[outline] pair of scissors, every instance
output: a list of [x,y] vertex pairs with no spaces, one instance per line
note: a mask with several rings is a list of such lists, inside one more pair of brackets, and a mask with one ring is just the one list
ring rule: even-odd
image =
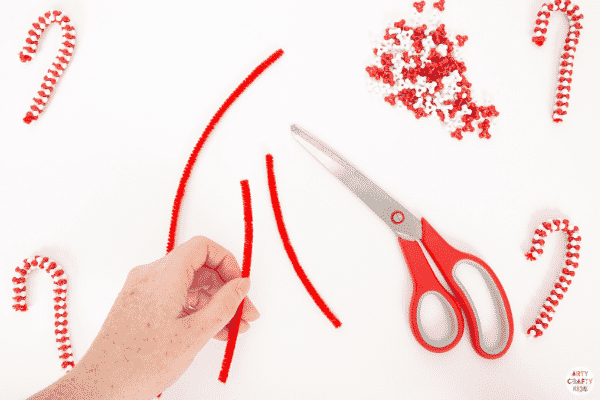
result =
[[[473,348],[481,356],[488,359],[495,359],[504,355],[511,345],[514,331],[512,314],[506,294],[499,280],[491,268],[482,260],[470,254],[457,250],[447,243],[424,218],[420,220],[325,144],[297,126],[291,125],[292,136],[308,151],[382,219],[396,235],[411,275],[414,288],[409,311],[409,316],[412,333],[420,344],[429,351],[441,353],[451,350],[461,339],[464,329],[462,309],[468,324]],[[462,262],[472,266],[480,273],[488,288],[494,307],[497,324],[499,331],[493,343],[485,341],[479,317],[473,301],[468,292],[456,273],[457,268]],[[421,321],[421,309],[424,297],[434,295],[443,306],[449,326],[444,337],[434,338],[428,335]],[[431,256],[452,292],[451,295],[440,283],[425,256],[425,250]]]

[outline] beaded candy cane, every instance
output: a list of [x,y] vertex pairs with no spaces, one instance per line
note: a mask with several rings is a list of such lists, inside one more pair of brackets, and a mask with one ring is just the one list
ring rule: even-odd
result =
[[[536,260],[534,253],[542,254],[545,242],[543,238],[547,236],[547,232],[560,231],[566,232],[568,236],[568,241],[566,254],[565,265],[562,269],[562,274],[556,281],[553,289],[542,305],[538,317],[535,322],[527,331],[529,338],[535,338],[541,336],[543,333],[542,329],[547,329],[555,311],[553,308],[559,305],[559,300],[562,300],[572,281],[567,277],[574,277],[575,273],[574,269],[578,268],[578,264],[580,245],[581,237],[576,232],[580,229],[576,226],[570,226],[568,220],[564,219],[562,222],[558,220],[549,220],[541,224],[535,232],[534,238],[532,240],[533,245],[530,250],[526,255],[528,260]],[[554,225],[557,229],[552,229]]]
[[47,27],[54,22],[58,23],[64,33],[63,38],[62,46],[59,50],[59,53],[48,72],[44,77],[44,81],[41,86],[42,90],[38,91],[38,97],[33,98],[34,104],[30,107],[32,111],[28,111],[23,121],[28,124],[37,119],[39,115],[43,112],[56,85],[59,79],[69,64],[75,45],[75,29],[69,24],[70,19],[60,11],[53,11],[51,12],[46,12],[43,16],[38,18],[39,22],[33,23],[33,29],[28,31],[29,36],[26,40],[27,44],[19,54],[21,61],[26,62],[32,60],[36,53],[40,38]]
[[54,293],[56,293],[54,309],[55,309],[55,330],[57,347],[61,354],[58,358],[62,359],[61,367],[68,372],[74,367],[74,362],[70,340],[70,336],[66,327],[68,323],[66,318],[68,314],[66,311],[66,287],[67,281],[64,275],[64,271],[61,266],[47,257],[37,256],[23,260],[22,268],[16,267],[15,270],[16,273],[12,280],[14,286],[13,290],[17,295],[13,298],[15,302],[12,307],[17,311],[25,312],[28,308],[26,302],[26,276],[30,272],[32,267],[38,267],[48,273],[52,273],[51,276],[54,280]]
[[549,23],[550,11],[559,11],[564,13],[570,25],[568,35],[565,41],[564,52],[561,57],[559,76],[557,84],[556,101],[554,106],[553,121],[558,123],[563,121],[561,117],[567,114],[567,109],[569,105],[568,101],[570,97],[569,93],[571,89],[573,62],[576,46],[579,42],[580,31],[583,27],[579,21],[585,17],[579,10],[579,6],[575,5],[569,0],[555,0],[554,4],[550,3],[543,4],[541,10],[537,15],[536,26],[534,30],[533,42],[540,46],[544,44],[546,37],[547,27]]

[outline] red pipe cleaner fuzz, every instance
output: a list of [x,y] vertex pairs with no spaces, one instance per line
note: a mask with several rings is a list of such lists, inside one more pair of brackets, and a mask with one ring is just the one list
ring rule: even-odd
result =
[[563,121],[562,117],[567,114],[567,109],[569,105],[570,94],[573,69],[573,63],[576,47],[579,42],[580,31],[582,27],[580,20],[584,18],[579,9],[579,6],[575,5],[569,0],[555,0],[554,4],[550,3],[544,3],[540,11],[537,15],[536,24],[532,41],[539,46],[543,45],[546,39],[547,27],[549,23],[548,19],[551,11],[561,11],[565,16],[569,24],[569,31],[560,58],[559,77],[557,82],[556,97],[556,101],[554,107],[553,120],[556,124]]
[[[243,202],[245,230],[243,259],[242,274],[242,278],[248,278],[250,273],[251,259],[252,255],[253,233],[253,225],[251,199],[250,190],[248,180],[242,180],[241,185]],[[228,325],[228,339],[225,353],[219,378],[221,382],[226,383],[228,376],[232,359],[235,349],[244,303],[243,299],[237,310],[235,315]]]
[[74,366],[74,362],[70,340],[70,336],[67,328],[66,295],[66,288],[67,280],[64,274],[63,268],[51,259],[37,255],[34,257],[23,260],[23,267],[15,267],[15,275],[12,279],[13,285],[13,291],[16,295],[13,299],[15,303],[12,307],[17,311],[26,312],[28,309],[26,302],[26,280],[27,274],[31,272],[32,268],[36,266],[50,274],[53,279],[55,296],[54,300],[56,304],[54,305],[55,315],[55,331],[57,347],[60,353],[59,358],[61,362],[61,367],[69,373]]
[[532,242],[533,246],[531,247],[529,252],[525,254],[528,260],[536,260],[534,253],[542,255],[545,242],[543,238],[547,237],[547,233],[559,231],[565,232],[568,236],[568,241],[565,259],[565,264],[561,271],[561,275],[556,281],[553,289],[542,305],[536,322],[526,331],[530,339],[540,337],[543,333],[542,329],[547,329],[555,311],[553,307],[558,306],[560,300],[562,300],[572,280],[568,278],[575,276],[575,270],[580,265],[578,264],[581,236],[575,232],[579,231],[578,226],[569,225],[569,221],[565,218],[563,221],[557,220],[549,220],[541,224],[535,232]]
[[373,65],[366,67],[368,89],[381,95],[384,101],[397,108],[406,109],[413,113],[417,119],[424,117],[437,116],[453,138],[461,140],[464,132],[473,132],[479,127],[479,137],[489,139],[492,118],[500,115],[493,105],[479,105],[472,99],[471,84],[465,76],[466,66],[461,59],[461,49],[468,37],[459,35],[455,36],[447,34],[445,25],[440,23],[440,12],[444,10],[444,0],[432,4],[438,10],[433,10],[426,25],[423,10],[426,1],[414,2],[413,22],[408,22],[403,19],[388,26],[382,39],[373,51],[374,55]]
[[271,202],[280,236],[286,252],[292,264],[297,275],[312,298],[315,303],[336,328],[340,327],[341,323],[326,304],[312,284],[305,273],[299,262],[288,235],[283,218],[280,203],[278,197],[276,182],[273,167],[273,156],[270,154],[266,154],[266,164],[268,176],[268,182]]
[[61,27],[64,40],[57,56],[51,67],[43,79],[44,81],[41,86],[42,90],[38,91],[38,97],[33,98],[34,104],[30,107],[32,111],[28,111],[23,121],[28,124],[38,119],[39,115],[43,112],[58,81],[68,66],[75,46],[76,37],[74,28],[69,24],[70,19],[60,11],[47,12],[42,16],[38,18],[38,22],[33,23],[33,29],[29,30],[26,45],[19,54],[20,60],[23,62],[31,61],[37,52],[37,48],[41,37],[46,28],[53,23],[58,23]]
[[224,114],[249,85],[271,65],[283,55],[283,50],[279,49],[262,62],[257,68],[253,70],[225,101],[212,118],[203,133],[193,150],[184,169],[177,191],[173,206],[167,248],[167,253],[174,249],[175,238],[177,227],[178,217],[182,200],[185,192],[186,185],[199,153],[211,132],[213,131],[216,125]]

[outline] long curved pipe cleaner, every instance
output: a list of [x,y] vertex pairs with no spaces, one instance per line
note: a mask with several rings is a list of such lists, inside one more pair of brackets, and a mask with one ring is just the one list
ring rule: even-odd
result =
[[299,262],[296,254],[291,244],[283,219],[280,203],[278,198],[276,182],[273,167],[273,156],[270,154],[266,154],[266,163],[268,178],[268,183],[271,201],[279,233],[284,247],[297,275],[312,298],[315,303],[336,328],[340,327],[341,323],[329,308],[312,284],[305,273]]
[[183,174],[178,187],[173,206],[167,248],[168,254],[174,247],[178,218],[182,199],[185,193],[186,185],[199,153],[208,137],[227,110],[244,91],[260,75],[272,64],[283,55],[283,50],[279,49],[271,55],[249,74],[244,80],[225,101],[212,118],[203,133],[193,150],[184,169]]
[[[248,278],[250,273],[253,239],[253,224],[251,198],[248,180],[244,180],[240,182],[242,191],[245,229],[243,258],[242,269],[242,278]],[[228,325],[228,339],[225,353],[219,378],[221,382],[226,383],[228,376],[235,348],[244,305],[243,299],[237,310],[235,315]]]

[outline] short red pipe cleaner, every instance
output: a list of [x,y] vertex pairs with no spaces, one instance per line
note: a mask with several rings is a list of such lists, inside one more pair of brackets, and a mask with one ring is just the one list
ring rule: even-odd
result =
[[340,327],[341,323],[329,308],[321,297],[308,278],[300,264],[291,243],[283,219],[280,203],[278,198],[276,182],[273,167],[273,156],[270,154],[266,154],[266,164],[268,176],[268,182],[271,201],[279,233],[286,252],[292,264],[297,275],[312,298],[315,303],[336,328]]
[[[240,182],[242,191],[244,214],[245,231],[242,270],[242,278],[248,278],[250,273],[253,238],[253,224],[251,198],[250,190],[248,180],[244,180]],[[225,353],[219,378],[221,382],[226,383],[228,376],[232,359],[236,344],[244,303],[243,299],[237,310],[235,315],[228,325],[228,339]]]
[[178,217],[182,200],[185,192],[185,188],[190,175],[199,153],[211,132],[213,131],[216,125],[224,114],[235,101],[244,91],[247,87],[253,83],[256,78],[278,59],[283,55],[283,50],[279,49],[262,62],[257,68],[253,70],[226,100],[211,119],[193,150],[184,169],[182,177],[179,184],[173,206],[172,214],[167,247],[167,253],[173,250],[174,246],[177,227]]
[[53,260],[47,257],[35,256],[30,258],[23,260],[23,267],[15,267],[15,274],[12,279],[13,285],[13,292],[17,294],[13,299],[15,303],[12,307],[17,311],[26,312],[28,309],[26,302],[27,296],[27,291],[26,282],[27,276],[32,270],[39,269],[44,270],[53,278],[55,298],[54,296],[55,324],[56,345],[60,353],[61,366],[66,372],[70,372],[74,366],[74,362],[70,337],[67,327],[68,322],[67,318],[66,303],[67,281],[63,268]]

